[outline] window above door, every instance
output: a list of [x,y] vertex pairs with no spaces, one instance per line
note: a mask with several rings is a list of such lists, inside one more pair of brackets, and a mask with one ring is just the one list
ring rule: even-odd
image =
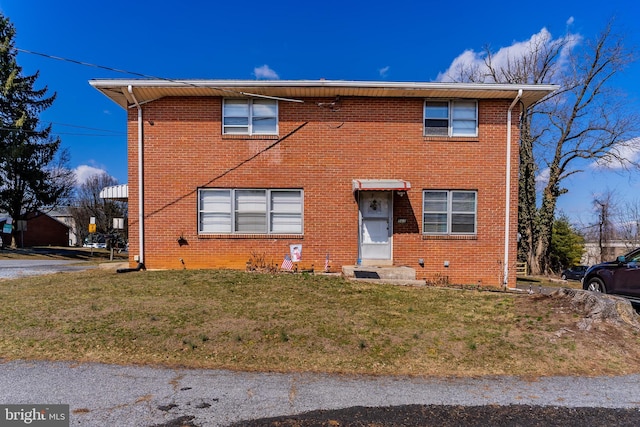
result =
[[474,137],[478,135],[478,110],[477,101],[473,100],[426,100],[424,106],[424,136],[435,136],[450,137],[454,136],[469,137]]

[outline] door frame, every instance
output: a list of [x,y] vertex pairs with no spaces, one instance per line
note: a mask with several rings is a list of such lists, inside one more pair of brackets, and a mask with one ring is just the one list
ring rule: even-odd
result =
[[[386,190],[367,190],[365,191],[359,191],[357,200],[358,204],[358,258],[360,265],[379,266],[393,266],[393,192]],[[363,235],[364,229],[363,224],[369,218],[376,220],[383,218],[379,216],[369,216],[363,215],[363,193],[369,195],[379,194],[388,201],[388,216],[386,217],[388,225],[388,239],[386,244],[388,249],[388,257],[378,258],[365,258],[363,255]]]

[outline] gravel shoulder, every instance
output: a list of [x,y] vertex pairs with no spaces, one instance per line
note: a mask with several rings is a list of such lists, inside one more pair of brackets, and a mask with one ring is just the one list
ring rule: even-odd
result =
[[[486,425],[488,419],[491,425],[560,425],[551,421],[588,409],[598,417],[613,416],[621,422],[630,417],[633,426],[640,423],[640,375],[616,377],[549,377],[530,379],[511,377],[453,378],[371,377],[297,373],[252,373],[215,370],[177,369],[64,362],[12,361],[0,363],[0,404],[70,404],[71,425],[84,426],[172,426],[289,425],[293,426],[330,425],[330,421],[343,420],[337,425],[424,425],[425,419],[440,425]],[[524,423],[536,419],[532,414],[546,414],[551,418],[537,424]],[[591,425],[586,412],[575,421],[582,425]],[[507,417],[507,424],[500,424],[497,417],[502,413]],[[523,422],[513,422],[519,413]],[[424,418],[436,414],[441,418]],[[379,421],[366,421],[373,416]]]

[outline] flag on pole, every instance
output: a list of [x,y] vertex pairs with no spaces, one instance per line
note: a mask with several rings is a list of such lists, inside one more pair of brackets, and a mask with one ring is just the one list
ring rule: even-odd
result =
[[283,270],[291,271],[293,268],[293,263],[289,254],[286,254],[282,264],[281,267],[282,271]]
[[325,272],[329,272],[330,256],[328,252],[326,255],[324,269]]

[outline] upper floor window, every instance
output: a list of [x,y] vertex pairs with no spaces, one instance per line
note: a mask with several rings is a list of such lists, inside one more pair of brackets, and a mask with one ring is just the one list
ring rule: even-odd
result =
[[478,125],[477,102],[474,100],[440,100],[436,101],[432,100],[426,100],[424,108],[424,136],[477,136],[477,129]]
[[303,205],[302,190],[276,189],[199,189],[199,233],[237,233],[260,234],[302,234],[302,215]]
[[262,99],[223,99],[223,134],[245,134],[249,135],[264,134],[278,134],[278,105],[276,100]]
[[444,235],[457,234],[476,234],[477,226],[477,192],[472,191],[425,190],[423,193],[423,234],[440,234]]

